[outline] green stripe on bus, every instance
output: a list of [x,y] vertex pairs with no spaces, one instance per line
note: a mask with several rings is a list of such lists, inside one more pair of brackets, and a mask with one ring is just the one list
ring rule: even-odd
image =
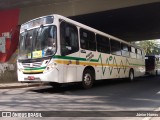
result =
[[[55,58],[62,59],[73,60],[86,61],[87,61],[86,58],[73,57],[69,56],[64,56],[56,55],[52,57]],[[98,60],[94,59],[89,60],[92,62],[98,62]]]
[[[86,58],[73,57],[69,56],[64,56],[56,55],[52,57],[55,58],[60,59],[73,60],[86,61],[87,61]],[[102,58],[101,53],[98,58],[99,59],[91,59],[90,62],[99,62],[99,60],[102,64]],[[137,64],[129,63],[129,65],[138,66],[146,66],[143,64]],[[114,59],[115,59],[115,58],[114,57]],[[100,61],[100,59],[101,59],[101,60]]]
[[47,67],[42,67],[38,68],[26,68],[23,70],[42,70],[46,68]]
[[146,65],[138,64],[134,64],[130,63],[129,65],[138,66],[144,66]]
[[53,56],[53,58],[64,59],[75,60],[86,61],[86,59],[84,58],[72,57],[68,56],[64,56],[56,55],[57,56]]

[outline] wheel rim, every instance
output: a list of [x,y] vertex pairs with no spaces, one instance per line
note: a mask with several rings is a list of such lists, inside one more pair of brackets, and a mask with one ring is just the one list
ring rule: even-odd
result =
[[90,85],[92,81],[92,77],[91,76],[88,72],[86,75],[85,73],[84,80],[85,85],[89,86]]

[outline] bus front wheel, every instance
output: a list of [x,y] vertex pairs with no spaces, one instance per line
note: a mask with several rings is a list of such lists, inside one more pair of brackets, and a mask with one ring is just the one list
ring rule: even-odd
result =
[[93,80],[94,82],[93,76],[91,70],[88,69],[84,71],[83,76],[82,82],[82,86],[84,89],[88,89],[92,87],[93,85]]

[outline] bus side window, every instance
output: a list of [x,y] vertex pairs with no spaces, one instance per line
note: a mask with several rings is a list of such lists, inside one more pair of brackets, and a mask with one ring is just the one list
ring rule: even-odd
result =
[[122,55],[123,56],[129,57],[129,46],[127,44],[121,43]]
[[102,36],[97,34],[96,36],[97,44],[97,51],[99,52],[106,53],[110,54],[110,45],[109,38]]
[[110,40],[111,46],[111,53],[114,55],[121,55],[121,47],[120,42],[112,39]]
[[142,51],[139,49],[137,49],[137,59],[142,59],[144,57],[142,55]]
[[81,48],[84,49],[89,50],[96,51],[96,44],[95,37],[95,33],[89,31],[81,28],[80,31],[80,40]]
[[60,25],[60,35],[61,49],[61,53],[62,55],[66,55],[71,54],[78,51],[79,50],[78,39],[78,32],[77,27],[68,23],[64,22],[63,21]]
[[136,51],[135,47],[131,46],[131,50],[130,55],[131,58],[136,58]]

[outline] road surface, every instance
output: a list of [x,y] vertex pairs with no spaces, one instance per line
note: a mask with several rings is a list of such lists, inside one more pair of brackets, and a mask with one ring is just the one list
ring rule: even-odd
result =
[[[138,111],[154,111],[160,107],[160,76],[145,76],[147,77],[136,78],[134,82],[129,82],[126,80],[120,79],[122,80],[108,80],[96,82],[93,88],[87,90],[83,90],[79,85],[75,84],[66,85],[59,89],[55,89],[49,86],[44,86],[28,88],[6,89],[0,89],[0,111],[68,111],[72,112],[79,111]],[[111,115],[115,114],[115,118],[109,117],[109,119],[114,120],[119,120],[120,114],[112,112]],[[124,116],[123,120],[135,120],[135,118],[127,118],[130,116]],[[136,117],[137,120],[144,119],[141,117]],[[91,116],[84,119],[93,120],[89,117],[95,117]],[[84,114],[80,115],[85,118]],[[78,120],[83,118],[75,118]],[[103,117],[107,117],[106,115],[102,116]],[[99,118],[98,119],[106,119],[104,118]],[[62,117],[57,115],[56,117]],[[74,117],[69,119],[75,119]],[[96,117],[93,119],[97,119],[97,117]],[[92,113],[95,114],[97,113]]]

